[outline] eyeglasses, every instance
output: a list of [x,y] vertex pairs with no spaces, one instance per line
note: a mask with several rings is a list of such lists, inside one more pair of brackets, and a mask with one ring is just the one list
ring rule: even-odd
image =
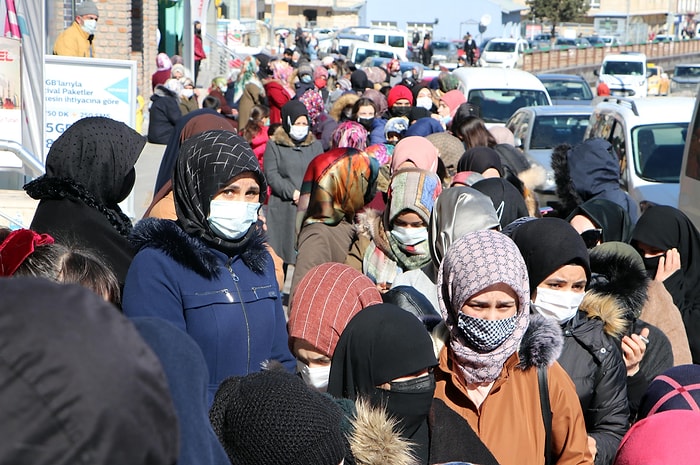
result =
[[602,229],[592,229],[582,232],[580,235],[584,242],[587,248],[590,249],[596,246],[602,239]]

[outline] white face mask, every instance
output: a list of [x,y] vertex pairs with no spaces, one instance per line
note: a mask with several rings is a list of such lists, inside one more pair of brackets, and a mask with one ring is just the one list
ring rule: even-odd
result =
[[219,88],[220,92],[224,93],[228,90],[228,86],[224,85],[223,85],[219,86]]
[[94,34],[96,30],[97,22],[97,20],[89,19],[84,19],[81,27],[86,33],[90,34]]
[[298,360],[297,362],[297,371],[301,374],[302,378],[306,384],[322,392],[326,392],[328,383],[331,365],[315,367],[312,368]]
[[532,308],[538,313],[548,318],[556,320],[559,324],[563,324],[574,317],[582,301],[585,294],[571,291],[559,291],[546,288],[538,287],[535,300],[532,304]]
[[183,89],[181,95],[186,98],[189,98],[193,96],[194,94],[194,90],[192,89]]
[[418,97],[416,101],[416,107],[421,107],[427,110],[431,109],[433,105],[433,100],[429,97]]
[[405,245],[412,246],[428,240],[428,234],[427,227],[414,228],[410,228],[398,226],[395,226],[390,232],[395,239]]
[[309,126],[300,126],[294,125],[290,127],[290,132],[289,134],[292,139],[298,141],[304,140],[308,136]]
[[210,203],[210,214],[208,218],[208,222],[212,230],[215,234],[223,239],[236,240],[244,236],[250,228],[257,220],[260,203],[254,202],[233,201],[221,200],[212,200]]

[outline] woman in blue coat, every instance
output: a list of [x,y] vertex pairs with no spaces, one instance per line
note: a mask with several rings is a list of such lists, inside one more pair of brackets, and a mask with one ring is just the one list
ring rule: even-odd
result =
[[229,376],[240,376],[260,370],[263,363],[275,359],[292,371],[297,364],[288,349],[286,323],[271,258],[264,245],[264,234],[258,220],[258,211],[267,191],[267,183],[254,154],[245,140],[229,131],[218,130],[205,132],[188,140],[182,145],[173,176],[173,188],[177,221],[150,219],[142,220],[134,229],[131,239],[138,252],[127,274],[122,307],[127,316],[155,316],[169,321],[192,336],[204,353],[209,372],[209,399],[210,403],[220,382]]

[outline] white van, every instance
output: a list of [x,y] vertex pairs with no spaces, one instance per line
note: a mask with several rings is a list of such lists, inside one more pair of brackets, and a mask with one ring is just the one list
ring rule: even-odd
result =
[[348,48],[347,59],[359,66],[363,62],[369,57],[376,57],[394,59],[400,59],[395,49],[384,45],[370,43],[363,41],[353,41]]
[[516,68],[521,68],[523,63],[523,55],[526,49],[529,48],[527,41],[519,38],[494,38],[489,41],[481,52],[478,62],[478,66],[487,67]]
[[530,73],[522,70],[505,68],[460,67],[452,72],[459,79],[461,90],[469,102],[480,107],[482,118],[487,126],[504,125],[513,113],[521,107],[551,105],[551,99],[545,87],[540,80]]
[[680,175],[680,190],[677,207],[689,217],[696,227],[700,229],[700,106],[700,99],[696,98],[693,114],[688,130],[687,138],[686,136]]
[[647,79],[647,59],[644,53],[630,52],[629,53],[611,54],[606,55],[599,70],[593,72],[598,78],[597,86],[602,82],[606,84],[610,90],[612,96],[647,97],[648,84]]
[[408,41],[407,36],[405,32],[396,28],[384,27],[353,27],[346,30],[352,34],[361,37],[370,43],[383,45],[393,48],[400,60],[407,61]]

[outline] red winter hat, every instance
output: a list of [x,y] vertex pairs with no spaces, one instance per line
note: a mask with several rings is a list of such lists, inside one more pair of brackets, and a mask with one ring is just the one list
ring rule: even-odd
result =
[[407,99],[412,106],[414,102],[412,91],[409,88],[400,84],[397,84],[390,90],[387,99],[389,108],[393,107],[396,101],[403,99]]

